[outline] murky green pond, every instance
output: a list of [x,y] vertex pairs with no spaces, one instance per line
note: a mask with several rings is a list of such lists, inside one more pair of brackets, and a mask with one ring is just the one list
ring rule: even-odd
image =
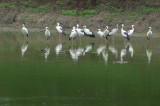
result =
[[124,44],[123,38],[118,34],[115,36],[114,43],[110,37],[108,44],[104,40],[99,38],[93,39],[83,37],[81,45],[77,37],[76,44],[72,45],[68,40],[68,37],[63,37],[58,41],[58,35],[54,34],[51,38],[48,45],[46,44],[44,35],[42,32],[30,33],[29,42],[25,42],[21,32],[0,32],[0,106],[159,106],[160,102],[160,37],[157,36],[152,38],[150,42],[147,41],[143,34],[134,34],[130,42]]

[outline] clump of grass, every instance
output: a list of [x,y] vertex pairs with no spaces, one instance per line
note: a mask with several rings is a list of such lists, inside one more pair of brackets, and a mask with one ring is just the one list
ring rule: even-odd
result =
[[15,9],[16,7],[15,2],[10,2],[6,3],[0,4],[1,9],[2,8]]
[[58,0],[54,3],[58,6],[63,6],[64,4],[64,2]]
[[35,19],[32,17],[21,17],[20,21],[21,20],[24,24],[26,21],[33,21]]
[[120,13],[111,13],[104,15],[104,18],[112,18],[120,15]]
[[129,21],[128,24],[133,24],[133,21]]
[[27,18],[25,17],[21,17],[21,20],[24,24],[27,20]]
[[122,12],[123,10],[123,9],[112,6],[110,3],[105,3],[107,4],[104,3],[102,3],[96,6],[97,9],[106,9],[110,11],[118,12]]
[[90,17],[94,15],[95,13],[96,15],[96,10],[83,10],[85,11],[80,11],[79,14],[80,16],[85,17]]
[[39,6],[35,8],[28,8],[27,11],[32,12],[39,12],[46,11],[50,8],[52,7],[49,6]]
[[141,13],[144,14],[150,14],[151,13],[160,11],[160,8],[152,8],[144,6],[141,6]]
[[76,15],[84,17],[89,17],[93,16],[96,12],[96,10],[85,10],[81,11],[73,10],[61,10],[61,12],[63,15],[67,15],[76,16]]
[[63,15],[67,15],[76,16],[78,14],[77,10],[61,10],[61,12]]
[[133,12],[131,13],[130,13],[126,16],[124,17],[127,18],[135,18],[139,16],[139,13]]

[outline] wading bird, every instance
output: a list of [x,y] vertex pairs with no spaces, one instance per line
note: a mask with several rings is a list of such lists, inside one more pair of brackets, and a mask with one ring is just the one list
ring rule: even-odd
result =
[[86,26],[85,24],[83,27],[84,34],[87,36],[95,38],[95,34],[94,36],[93,32],[90,31]]
[[153,28],[149,27],[149,29],[147,33],[147,40],[150,40],[152,33],[151,29]]
[[65,30],[65,29],[61,27],[59,23],[57,23],[56,28],[56,29],[59,34],[59,40],[60,42],[60,37],[61,35],[60,34],[66,35]]
[[26,25],[22,24],[22,32],[23,34],[26,39],[27,42],[28,40],[28,29],[24,26]]
[[47,42],[50,38],[50,32],[48,27],[45,27],[45,35]]
[[73,28],[70,35],[69,40],[72,40],[72,47],[73,45],[73,38],[74,40],[77,35],[77,32],[75,27],[73,27]]

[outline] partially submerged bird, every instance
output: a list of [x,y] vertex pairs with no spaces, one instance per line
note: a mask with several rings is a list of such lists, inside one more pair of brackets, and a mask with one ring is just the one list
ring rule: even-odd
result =
[[147,33],[147,40],[150,40],[152,33],[151,29],[153,28],[149,27],[149,29]]
[[28,39],[28,29],[24,26],[26,25],[22,24],[22,32],[24,36],[24,38],[25,36],[27,41]]

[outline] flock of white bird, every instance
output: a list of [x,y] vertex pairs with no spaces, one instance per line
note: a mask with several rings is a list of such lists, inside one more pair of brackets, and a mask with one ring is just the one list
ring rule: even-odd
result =
[[[95,38],[95,34],[89,29],[88,29],[85,24],[83,27],[83,29],[79,28],[79,24],[77,24],[77,26],[72,28],[69,38],[70,41],[71,39],[73,44],[73,40],[77,37],[75,36],[79,36],[80,38],[80,42],[81,40],[81,36],[84,36],[91,37]],[[105,38],[107,40],[109,36],[113,36],[114,37],[113,35],[118,31],[118,24],[115,26],[117,27],[111,30],[108,29],[108,27],[107,25],[104,31],[103,31],[100,29],[98,29],[97,35],[101,38]],[[130,40],[131,37],[134,32],[134,25],[132,25],[130,30],[129,31],[125,31],[124,28],[124,24],[122,24],[121,27],[121,33],[122,37],[127,38],[125,39]],[[59,40],[61,35],[66,35],[65,29],[61,26],[59,25],[61,24],[57,23],[56,28],[56,29],[59,34]],[[25,37],[26,35],[26,40],[28,40],[28,34],[29,36],[28,29],[24,26],[26,25],[22,24],[22,32]],[[45,27],[45,35],[47,39],[48,41],[49,39],[51,35],[51,34],[48,27]],[[151,27],[149,27],[149,29],[147,33],[147,38],[149,41],[152,34]]]
[[[84,36],[91,37],[95,38],[95,34],[89,29],[88,29],[85,24],[82,29],[80,27],[79,29],[79,24],[77,24],[76,27],[73,27],[70,34],[69,39],[70,40],[72,40],[72,44],[73,44],[73,40],[77,37],[75,36],[79,36],[81,43],[81,37]],[[73,60],[78,60],[79,55],[80,56],[84,56],[85,54],[86,53],[92,50],[92,46],[94,45],[89,45],[84,48],[81,48],[81,47],[77,49],[70,48],[69,51],[71,56]],[[108,60],[108,53],[105,49],[109,50],[110,52],[116,56],[117,59],[118,51],[113,47],[115,46],[111,46],[107,47],[106,45],[101,45],[97,48],[97,52],[96,52],[99,56],[101,53],[106,63]],[[118,23],[115,28],[109,31],[108,26],[106,26],[104,31],[103,31],[100,29],[98,29],[97,35],[101,38],[103,38],[107,40],[109,36],[113,36],[113,40],[115,34],[118,30]],[[126,48],[121,49],[120,56],[120,61],[117,62],[122,63],[127,63],[127,61],[124,61],[123,58],[124,58],[126,54],[130,53],[131,58],[133,58],[134,49],[130,43],[126,43],[128,44],[124,47]],[[134,25],[132,25],[130,30],[129,31],[125,31],[124,28],[124,24],[122,24],[121,27],[121,34],[125,39],[129,41],[130,40],[132,35],[134,32]],[[66,35],[65,29],[62,27],[61,27],[59,23],[57,23],[56,28],[56,29],[59,34],[59,38],[60,40],[61,35]],[[25,26],[26,25],[22,24],[22,32],[27,41],[28,41],[28,36],[29,35],[28,30]],[[45,27],[45,32],[46,40],[48,41],[50,38],[51,34],[48,27]],[[62,51],[63,45],[64,44],[58,44],[55,49],[57,55]],[[23,57],[28,47],[28,42],[27,43],[21,47],[22,55]],[[50,48],[47,46],[44,50],[45,55],[45,59],[47,59],[47,58],[50,53]],[[148,58],[148,62],[149,64],[151,59],[152,53],[149,49],[148,49],[147,48],[146,53]],[[151,27],[149,27],[149,29],[147,33],[147,40],[150,40],[152,34]]]

